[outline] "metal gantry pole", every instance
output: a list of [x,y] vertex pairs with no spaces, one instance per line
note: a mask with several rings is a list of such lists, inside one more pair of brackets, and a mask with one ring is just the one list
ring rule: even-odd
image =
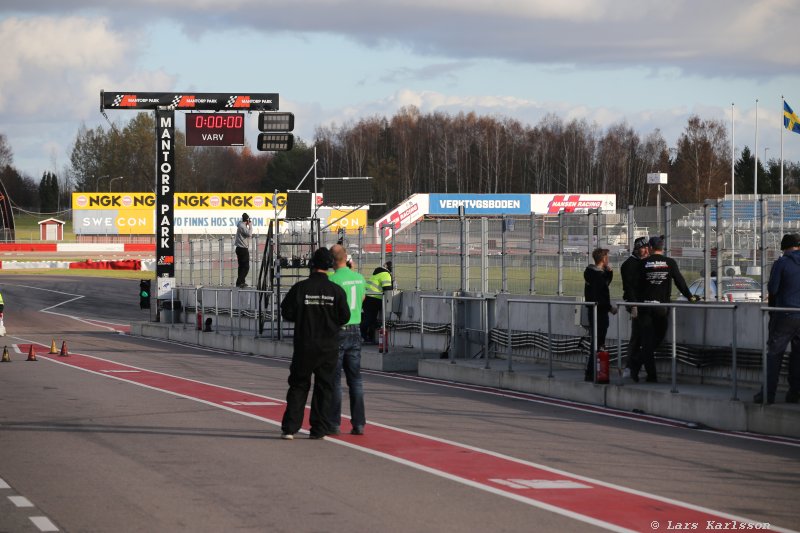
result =
[[665,244],[664,254],[668,256],[671,250],[672,246],[671,240],[672,228],[672,205],[670,202],[666,202],[664,206],[664,228]]
[[508,289],[506,265],[506,232],[507,220],[504,215],[501,220],[501,293],[507,293]]
[[531,212],[530,219],[530,245],[529,266],[530,270],[529,275],[529,294],[533,295],[535,292],[536,258],[536,251],[535,214]]
[[459,215],[460,229],[460,245],[461,267],[461,281],[460,290],[466,292],[469,290],[469,276],[468,265],[469,261],[467,224],[464,207],[460,206],[458,211]]
[[[725,231],[724,226],[724,220],[721,215],[722,211],[722,202],[717,198],[716,205],[716,260],[715,260],[718,288],[721,284],[721,280],[724,274],[723,254],[724,244],[724,235]],[[721,299],[721,290],[716,290],[716,299],[718,303]]]
[[635,234],[634,221],[634,206],[629,204],[627,210],[628,214],[627,221],[627,230],[628,250],[629,254],[632,254],[634,249]]
[[440,256],[441,244],[441,222],[438,218],[436,221],[436,249],[435,253],[436,263],[436,290],[437,292],[442,290],[441,283],[442,279],[441,272]]
[[594,229],[593,226],[593,219],[592,217],[594,213],[594,209],[588,209],[587,212],[587,264],[593,264],[592,255],[592,245]]
[[563,296],[563,280],[564,258],[564,254],[563,231],[564,227],[563,212],[558,212],[558,260],[557,283],[557,293],[559,296]]
[[[711,225],[710,216],[710,205],[708,201],[703,204],[704,223],[703,254],[704,267],[703,268],[704,290],[704,300],[709,300],[709,296],[711,293],[711,246],[710,229]],[[718,288],[717,293],[720,293],[721,284],[719,280],[719,274],[718,272],[717,283]]]
[[420,255],[421,237],[421,223],[417,223],[415,227],[416,231],[415,236],[415,289],[418,293],[420,290],[420,261],[421,253]]
[[488,292],[489,276],[488,251],[488,220],[485,216],[480,218],[481,238],[481,254],[480,258],[481,264],[481,292],[484,294]]

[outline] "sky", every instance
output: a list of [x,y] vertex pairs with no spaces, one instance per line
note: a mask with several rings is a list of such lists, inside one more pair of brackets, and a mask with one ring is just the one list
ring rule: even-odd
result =
[[[550,112],[566,120],[585,119],[602,129],[624,121],[644,136],[658,128],[673,147],[691,114],[722,121],[730,131],[733,114],[736,150],[755,146],[757,115],[759,159],[780,157],[783,97],[800,115],[800,48],[797,44],[800,0],[226,0],[3,0],[0,12],[0,127],[14,153],[14,166],[37,181],[46,170],[60,174],[67,165],[79,127],[110,126],[100,111],[100,92],[168,92],[279,93],[281,110],[296,114],[295,134],[310,143],[316,127],[350,124],[365,116],[391,116],[404,106],[414,105],[424,112],[465,112],[514,118],[532,126]],[[800,162],[800,135],[786,131],[783,137],[783,158]],[[122,125],[135,116],[135,111],[108,111],[108,119]],[[255,147],[257,116],[248,119],[246,142]]]

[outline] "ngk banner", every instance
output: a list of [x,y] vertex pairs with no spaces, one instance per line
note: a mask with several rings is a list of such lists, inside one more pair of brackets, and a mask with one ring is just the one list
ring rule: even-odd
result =
[[560,212],[571,213],[585,213],[590,209],[598,209],[612,212],[616,210],[616,195],[612,194],[533,194],[531,197],[531,211],[536,214],[545,214],[556,215]]
[[[277,218],[284,218],[286,195],[281,193],[275,199],[273,194],[233,193],[174,193],[174,228],[176,234],[214,234],[231,235],[235,233],[237,224],[244,212],[249,213],[255,233],[266,233],[270,221],[276,218],[275,207],[279,208]],[[76,234],[93,235],[153,234],[155,230],[155,195],[151,193],[72,193],[73,229]]]
[[149,193],[72,193],[73,230],[75,234],[86,235],[131,235],[154,234],[155,230],[155,194]]

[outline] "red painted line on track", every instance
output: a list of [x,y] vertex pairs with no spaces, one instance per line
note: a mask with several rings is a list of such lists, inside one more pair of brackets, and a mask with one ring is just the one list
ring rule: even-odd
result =
[[[699,530],[704,530],[707,523],[737,524],[762,524],[751,520],[622,487],[468,446],[377,424],[370,423],[364,436],[341,435],[330,440],[430,472],[484,490],[585,522],[616,531],[652,531],[651,523],[658,521],[663,528],[669,523],[699,523]],[[101,375],[189,398],[279,425],[286,404],[281,400],[169,375],[81,354],[72,354],[66,357],[41,353],[38,357]],[[20,353],[28,353],[31,344],[18,345]],[[308,428],[308,408],[303,426]],[[771,526],[772,531],[789,531]]]

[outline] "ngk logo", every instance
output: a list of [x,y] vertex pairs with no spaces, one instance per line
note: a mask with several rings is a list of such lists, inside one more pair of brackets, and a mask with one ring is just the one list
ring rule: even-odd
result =
[[263,207],[265,204],[263,197],[259,196],[258,196],[253,199],[253,203],[255,207]]
[[217,196],[212,196],[209,201],[210,206],[213,207],[217,207],[219,206],[221,201],[219,197]]
[[121,207],[120,197],[113,197],[103,196],[98,198],[91,198],[89,201],[89,206],[112,207]]
[[84,207],[88,204],[88,200],[86,196],[81,195],[76,198],[76,205],[79,207]]
[[125,207],[130,207],[133,203],[133,199],[129,196],[126,195],[122,197],[122,205]]

